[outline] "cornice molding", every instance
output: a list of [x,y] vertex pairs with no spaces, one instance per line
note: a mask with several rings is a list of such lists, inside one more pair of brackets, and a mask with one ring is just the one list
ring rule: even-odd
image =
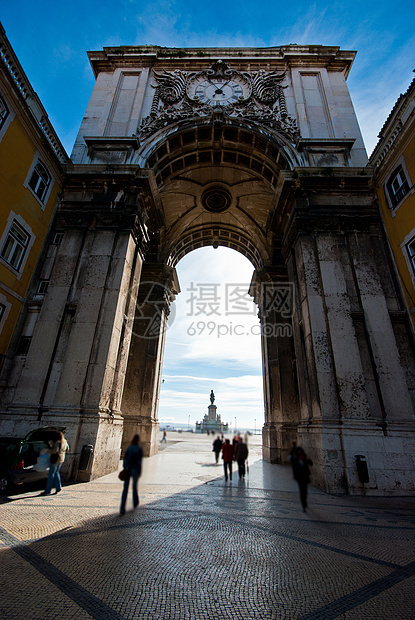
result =
[[369,163],[377,168],[384,165],[390,159],[391,155],[402,141],[415,125],[415,78],[405,93],[401,94],[391,111],[378,136],[379,140],[372,154],[369,159]]
[[265,61],[281,68],[305,66],[314,67],[326,67],[328,71],[342,71],[347,78],[356,55],[355,51],[340,50],[339,46],[307,45],[298,45],[292,44],[278,47],[258,48],[227,48],[165,48],[158,46],[133,46],[105,47],[100,51],[89,51],[87,55],[96,78],[100,72],[112,72],[117,68],[160,66],[170,70],[178,68],[195,71],[204,69],[213,61],[225,58],[229,63],[231,60],[237,70],[248,70],[248,64],[253,70],[263,67]]

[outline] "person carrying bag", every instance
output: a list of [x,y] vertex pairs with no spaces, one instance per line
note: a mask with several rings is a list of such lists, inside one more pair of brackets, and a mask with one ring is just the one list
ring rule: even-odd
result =
[[138,479],[141,474],[143,451],[139,443],[139,435],[134,435],[132,441],[125,454],[123,461],[123,470],[119,473],[119,478],[124,481],[124,485],[122,493],[120,510],[120,514],[124,516],[128,493],[130,478],[132,478],[133,504],[134,509],[138,506],[139,502],[138,491]]
[[65,459],[66,453],[69,450],[69,446],[62,432],[58,432],[57,440],[49,442],[50,447],[48,451],[50,459],[49,473],[46,488],[42,495],[50,495],[52,488],[55,487],[55,494],[59,493],[62,489],[62,485],[61,481],[60,472],[61,467]]

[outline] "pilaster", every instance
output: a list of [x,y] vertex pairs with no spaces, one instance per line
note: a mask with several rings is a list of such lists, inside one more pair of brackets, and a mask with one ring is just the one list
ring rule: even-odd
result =
[[139,433],[145,456],[156,453],[158,449],[157,433],[159,425],[157,420],[165,337],[170,304],[180,289],[175,269],[163,264],[144,262],[131,334],[131,341],[121,409],[124,420],[124,431],[122,445],[123,453],[130,442],[133,434]]
[[265,407],[265,421],[263,429],[263,457],[270,462],[277,463],[286,462],[291,447],[291,443],[296,437],[296,426],[298,418],[298,393],[292,337],[293,286],[288,282],[284,266],[280,265],[255,272],[251,284],[250,291],[259,307],[259,314],[261,329]]
[[[396,451],[389,438],[388,428],[401,429],[400,440],[405,443],[409,426],[413,424],[413,411],[404,369],[391,322],[391,313],[397,312],[397,297],[390,292],[393,286],[386,259],[376,262],[375,241],[382,235],[379,216],[373,202],[369,177],[349,171],[330,173],[328,181],[316,172],[315,177],[300,174],[285,190],[291,201],[290,219],[285,229],[283,248],[290,277],[296,287],[296,307],[293,319],[297,367],[302,368],[307,378],[299,377],[300,399],[300,419],[297,430],[299,443],[310,453],[315,464],[313,478],[320,487],[332,492],[360,492],[362,486],[357,476],[356,453],[365,454],[369,464],[371,490],[376,494],[384,483],[379,472],[384,470],[388,451]],[[392,408],[392,385],[400,387],[394,393],[395,404]]]

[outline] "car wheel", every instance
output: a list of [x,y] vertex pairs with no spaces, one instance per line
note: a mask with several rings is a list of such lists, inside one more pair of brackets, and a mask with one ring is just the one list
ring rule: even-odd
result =
[[1,475],[0,478],[0,494],[5,494],[7,491],[9,487],[9,481],[6,475]]

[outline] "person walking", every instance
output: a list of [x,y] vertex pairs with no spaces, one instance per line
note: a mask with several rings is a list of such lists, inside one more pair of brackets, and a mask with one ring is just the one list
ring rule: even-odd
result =
[[297,449],[297,445],[296,441],[292,441],[292,447],[288,457],[288,460],[290,461],[292,468],[293,474],[294,476],[294,465],[296,454]]
[[225,442],[222,447],[222,456],[224,464],[225,481],[229,480],[228,479],[228,472],[229,474],[230,481],[232,481],[232,463],[234,459],[234,446],[231,444],[229,439],[225,439]]
[[130,478],[132,478],[133,508],[135,508],[139,505],[138,488],[138,479],[141,475],[143,451],[139,444],[140,438],[137,433],[133,438],[130,445],[126,450],[123,461],[123,467],[128,473],[127,478],[125,479],[122,493],[120,510],[120,514],[124,516],[125,512],[126,504],[128,493]]
[[239,441],[235,446],[235,459],[238,463],[238,467],[239,479],[244,479],[246,472],[245,462],[248,457],[248,449],[247,445],[243,441],[241,437]]
[[69,446],[62,432],[57,431],[57,435],[55,440],[49,440],[49,447],[48,451],[50,460],[48,477],[45,491],[40,495],[50,495],[52,488],[55,488],[55,494],[59,493],[62,489],[62,485],[61,481],[60,472],[61,467],[65,459],[66,453],[69,449]]
[[167,433],[165,429],[163,429],[163,433],[162,438],[160,443],[167,443]]
[[218,436],[216,440],[213,443],[213,450],[215,454],[215,460],[217,464],[219,460],[219,456],[222,449],[222,441],[219,436]]
[[301,504],[304,512],[306,512],[307,506],[307,499],[308,485],[310,481],[310,468],[313,464],[312,460],[308,458],[304,450],[299,446],[294,446],[290,456],[291,463],[292,465],[294,478],[297,482],[299,487]]

